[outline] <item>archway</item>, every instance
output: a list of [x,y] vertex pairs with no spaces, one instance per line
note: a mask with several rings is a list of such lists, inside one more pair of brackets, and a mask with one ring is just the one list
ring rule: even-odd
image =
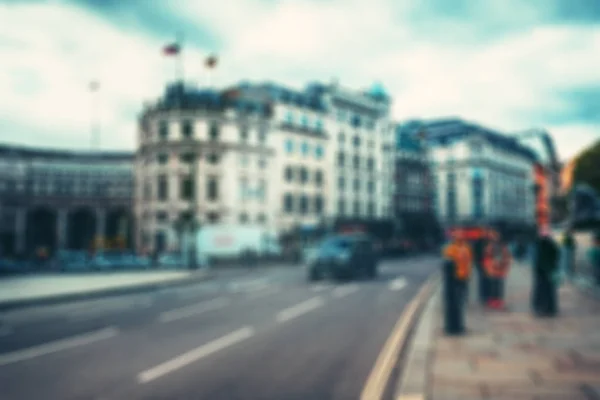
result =
[[115,248],[132,248],[133,238],[133,217],[127,209],[123,208],[120,208],[111,210],[107,213],[106,220],[106,243],[107,247]]
[[56,231],[57,215],[56,211],[48,208],[37,208],[28,212],[26,224],[26,247],[28,255],[33,255],[37,251],[41,249],[45,249],[49,255],[56,249]]
[[93,242],[96,231],[96,218],[93,209],[89,208],[80,208],[69,213],[68,218],[68,225],[67,241],[69,249],[78,250],[85,250],[89,249]]

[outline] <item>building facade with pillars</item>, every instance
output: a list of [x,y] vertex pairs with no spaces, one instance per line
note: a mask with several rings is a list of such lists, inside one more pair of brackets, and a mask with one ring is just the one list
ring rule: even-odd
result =
[[504,233],[511,235],[532,232],[536,223],[536,207],[534,167],[538,161],[534,151],[520,143],[514,138],[475,124],[456,119],[428,122],[424,123],[428,145],[431,147],[437,191],[437,208],[439,217],[444,227],[483,225],[495,227]]
[[[384,181],[390,177],[391,160],[384,156],[389,149],[392,136],[388,119],[390,100],[382,91],[359,92],[342,89],[336,85],[311,84],[301,91],[270,83],[258,84],[242,83],[221,91],[191,88],[179,83],[169,86],[163,96],[155,103],[145,107],[140,117],[136,171],[137,182],[135,211],[139,229],[136,239],[138,246],[154,251],[178,245],[173,226],[182,213],[191,212],[200,224],[258,224],[279,233],[303,229],[309,230],[334,221],[338,216],[383,217],[391,212]],[[346,186],[338,186],[342,178]]]
[[29,256],[37,249],[44,248],[51,252],[59,249],[88,250],[96,239],[116,241],[118,237],[122,245],[130,246],[133,220],[131,212],[133,197],[133,154],[126,152],[96,152],[46,149],[8,145],[0,145],[0,251],[3,256]]

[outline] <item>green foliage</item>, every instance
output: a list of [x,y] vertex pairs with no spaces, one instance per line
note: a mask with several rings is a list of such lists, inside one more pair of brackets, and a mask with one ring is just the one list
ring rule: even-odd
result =
[[600,140],[584,151],[577,157],[574,172],[574,183],[585,183],[592,187],[596,192],[600,194]]

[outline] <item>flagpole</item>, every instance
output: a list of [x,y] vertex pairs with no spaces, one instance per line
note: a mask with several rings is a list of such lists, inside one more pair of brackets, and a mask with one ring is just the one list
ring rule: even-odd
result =
[[177,55],[176,70],[176,81],[180,82],[180,83],[184,84],[184,73],[183,52],[184,36],[182,32],[178,32],[176,39],[176,42],[179,47],[179,51]]

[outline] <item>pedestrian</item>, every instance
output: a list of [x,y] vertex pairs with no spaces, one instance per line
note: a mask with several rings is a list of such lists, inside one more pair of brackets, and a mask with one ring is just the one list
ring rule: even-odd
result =
[[485,250],[484,260],[485,269],[488,280],[488,298],[485,306],[494,309],[504,309],[504,291],[505,281],[509,271],[511,260],[510,252],[507,245],[498,235],[493,235]]
[[575,271],[575,262],[576,244],[572,234],[571,230],[566,230],[563,240],[563,270],[565,274],[569,279],[573,279]]
[[547,229],[544,229],[541,234],[536,243],[533,267],[532,309],[537,316],[553,317],[558,313],[558,294],[556,277],[559,267],[559,251],[558,247]]
[[594,234],[594,239],[593,244],[589,252],[588,256],[592,267],[592,271],[595,282],[597,286],[600,286],[600,230]]
[[461,305],[465,305],[467,301],[468,282],[470,277],[472,265],[473,257],[471,249],[466,240],[462,236],[461,234],[457,234],[444,249],[444,258],[453,262],[454,266],[454,285],[457,290],[457,298]]

